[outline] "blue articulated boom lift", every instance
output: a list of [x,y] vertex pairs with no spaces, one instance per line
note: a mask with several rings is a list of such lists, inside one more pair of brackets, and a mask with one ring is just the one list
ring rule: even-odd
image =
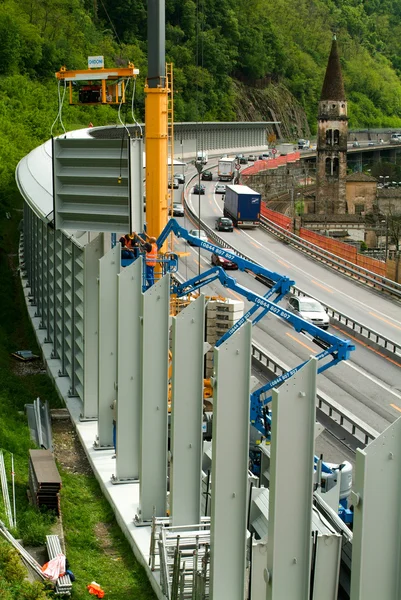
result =
[[[268,270],[264,267],[234,254],[228,250],[190,235],[186,229],[179,225],[176,220],[171,219],[156,242],[160,249],[171,232],[178,237],[190,242],[194,245],[221,256],[238,264],[239,270],[249,272],[267,279],[272,282],[272,286],[265,295],[261,296],[238,283],[234,277],[230,276],[220,267],[214,267],[183,283],[173,283],[173,291],[179,297],[183,296],[195,291],[217,279],[225,287],[240,294],[254,304],[233,327],[224,334],[216,344],[217,348],[260,308],[260,312],[252,321],[253,325],[269,312],[274,314],[291,324],[296,332],[306,332],[315,343],[323,348],[321,352],[316,355],[318,362],[331,356],[331,359],[320,365],[317,373],[321,373],[343,360],[347,360],[355,347],[349,340],[342,339],[330,333],[295,315],[277,304],[289,291],[294,282],[287,277]],[[266,406],[272,398],[266,395],[274,387],[279,385],[290,377],[305,365],[307,361],[269,382],[251,394],[251,422],[262,435],[268,437],[270,426],[270,418],[266,411]]]
[[[248,260],[238,256],[223,248],[190,235],[186,229],[179,225],[175,219],[170,220],[157,241],[158,248],[162,247],[169,234],[173,233],[178,237],[190,242],[194,246],[202,248],[237,263],[239,270],[248,272],[267,280],[271,286],[265,295],[261,296],[238,283],[234,277],[230,276],[220,267],[214,267],[183,283],[174,283],[172,291],[179,297],[189,294],[218,279],[223,286],[240,294],[246,299],[254,304],[233,327],[224,334],[216,344],[216,348],[220,345],[238,329],[246,320],[251,318],[256,311],[260,310],[259,314],[252,319],[253,325],[260,321],[268,312],[272,313],[286,321],[298,332],[306,333],[322,350],[315,357],[319,362],[328,359],[318,367],[318,374],[322,372],[344,360],[348,359],[355,346],[348,340],[340,338],[291,313],[277,304],[289,291],[294,282],[285,276],[278,274]],[[250,402],[250,422],[264,438],[270,439],[271,418],[268,408],[268,404],[271,400],[270,390],[284,382],[304,366],[306,361],[251,393]],[[330,474],[334,472],[332,468],[321,461],[322,472]],[[172,260],[172,267],[176,269],[176,262]],[[319,461],[315,456],[315,462]]]

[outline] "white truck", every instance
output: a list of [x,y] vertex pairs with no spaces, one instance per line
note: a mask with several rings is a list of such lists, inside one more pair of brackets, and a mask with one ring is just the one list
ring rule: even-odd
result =
[[208,153],[205,151],[198,151],[197,153],[196,162],[201,164],[206,165],[208,161]]
[[236,158],[234,157],[224,157],[219,159],[218,164],[218,181],[232,181],[234,177],[235,172]]
[[392,133],[390,139],[390,144],[400,144],[401,142],[401,134],[399,133]]

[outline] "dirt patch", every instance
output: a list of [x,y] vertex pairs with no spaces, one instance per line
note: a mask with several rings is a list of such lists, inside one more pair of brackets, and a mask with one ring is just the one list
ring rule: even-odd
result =
[[92,475],[92,469],[73,426],[69,419],[57,420],[52,420],[54,452],[55,457],[58,462],[65,470],[75,474]]
[[44,364],[41,360],[26,362],[20,361],[17,359],[14,360],[16,361],[12,363],[12,369],[13,373],[20,377],[23,377],[28,375],[45,374],[47,373]]
[[112,528],[112,525],[107,523],[100,522],[95,525],[94,529],[94,533],[101,546],[103,552],[113,560],[121,560],[121,557],[118,552],[116,552],[110,532]]

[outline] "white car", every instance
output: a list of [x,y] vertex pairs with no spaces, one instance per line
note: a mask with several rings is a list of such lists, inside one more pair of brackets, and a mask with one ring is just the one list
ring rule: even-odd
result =
[[[195,229],[193,229],[189,231],[189,233],[191,236],[199,238],[202,241],[208,242],[208,238],[205,231],[203,230]],[[194,245],[193,242],[192,242],[188,240],[188,244],[190,245]]]
[[217,183],[215,187],[215,193],[218,194],[225,194],[226,192],[226,186],[225,184]]
[[312,298],[304,296],[303,297],[291,296],[288,302],[288,309],[295,314],[321,328],[327,330],[329,326],[330,322],[329,316],[323,306],[316,300]]

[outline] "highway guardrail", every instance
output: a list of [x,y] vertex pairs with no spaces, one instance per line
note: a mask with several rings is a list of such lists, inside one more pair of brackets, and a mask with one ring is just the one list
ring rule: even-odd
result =
[[385,292],[401,300],[401,284],[400,284],[357,265],[323,249],[310,242],[304,240],[295,234],[286,230],[265,217],[261,217],[261,226],[276,237],[295,247],[315,259],[320,261],[360,282]]

